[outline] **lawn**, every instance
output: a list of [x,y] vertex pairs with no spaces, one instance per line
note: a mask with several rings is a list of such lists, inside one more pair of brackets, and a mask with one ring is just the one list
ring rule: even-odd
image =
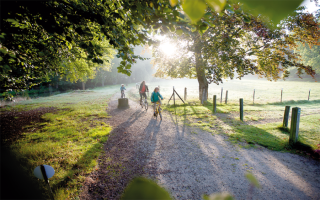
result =
[[[108,100],[112,94],[119,92],[120,86],[109,86],[92,90],[80,91],[75,91],[48,97],[23,101],[17,103],[13,106],[7,106],[1,109],[2,113],[7,111],[20,112],[46,107],[54,107],[57,111],[47,113],[42,116],[43,122],[39,124],[31,124],[24,128],[23,136],[12,144],[11,147],[14,152],[23,163],[22,164],[26,171],[30,172],[30,177],[33,177],[33,169],[37,166],[43,164],[49,165],[53,167],[55,171],[55,175],[49,180],[54,193],[55,199],[69,199],[78,198],[79,192],[86,175],[95,169],[97,163],[96,161],[102,151],[103,144],[107,141],[108,135],[112,128],[105,122],[108,115],[106,111],[108,104]],[[47,191],[46,185],[40,184],[44,191]]]
[[[304,152],[305,148],[292,148],[288,145],[289,137],[289,133],[287,129],[281,129],[284,110],[285,106],[288,105],[292,107],[301,107],[301,113],[299,135],[299,142],[306,147],[310,147],[314,150],[318,149],[320,144],[320,100],[310,101],[289,101],[284,103],[262,104],[248,105],[244,106],[244,122],[240,121],[239,116],[239,104],[236,103],[224,104],[217,103],[217,113],[213,114],[212,103],[207,101],[206,105],[202,105],[196,100],[190,100],[185,104],[178,102],[176,106],[167,104],[164,108],[172,114],[180,116],[180,122],[184,123],[191,126],[198,127],[212,134],[224,134],[228,135],[231,142],[237,144],[245,145],[245,147],[253,146],[256,144],[266,147],[272,150],[283,151],[287,151],[295,153],[299,153],[308,154],[308,152]],[[290,119],[289,121],[289,128],[290,126]]]
[[[223,103],[225,99],[226,90],[228,90],[228,102],[233,102],[238,103],[240,98],[244,98],[244,104],[253,104],[253,91],[255,88],[255,103],[259,103],[262,104],[280,102],[281,98],[281,89],[283,89],[283,94],[282,101],[299,101],[308,99],[309,89],[311,89],[310,94],[310,100],[320,100],[320,83],[318,82],[285,81],[272,82],[264,80],[249,80],[246,79],[242,80],[227,80],[222,84],[218,85],[214,84],[209,84],[209,100],[212,101],[213,95],[217,95],[217,101],[220,102],[221,96],[221,88],[223,88]],[[175,80],[171,80],[159,82],[155,82],[147,83],[151,92],[156,86],[160,86],[160,93],[168,100],[172,94],[173,86],[174,86],[179,95],[183,98],[184,94],[184,88],[187,87],[187,99],[193,99],[198,97],[199,86],[197,80],[173,79]]]

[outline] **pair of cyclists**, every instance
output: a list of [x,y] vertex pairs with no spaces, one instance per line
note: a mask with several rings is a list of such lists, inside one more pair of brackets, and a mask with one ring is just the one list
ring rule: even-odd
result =
[[[162,101],[163,99],[163,98],[159,92],[159,87],[156,87],[152,93],[151,96],[151,102],[155,105],[153,106],[154,112],[154,116],[156,115],[155,112],[156,107],[156,103],[159,102],[161,107],[161,104],[162,106],[160,99],[160,97]],[[149,92],[148,86],[145,83],[145,81],[141,81],[143,82],[141,83],[139,88],[140,100],[140,106],[142,103],[142,98],[143,96],[146,100],[147,99],[146,92]]]

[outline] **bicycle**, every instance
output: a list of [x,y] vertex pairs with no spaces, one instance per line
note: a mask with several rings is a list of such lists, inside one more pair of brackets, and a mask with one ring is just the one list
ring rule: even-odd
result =
[[156,107],[155,112],[156,116],[155,116],[157,120],[157,117],[159,114],[161,122],[162,120],[162,115],[161,110],[162,110],[160,106],[160,102],[156,102]]
[[146,96],[144,99],[142,97],[141,107],[143,108],[144,106],[147,112],[148,109],[148,104]]
[[124,90],[121,90],[121,98],[125,98],[125,95]]

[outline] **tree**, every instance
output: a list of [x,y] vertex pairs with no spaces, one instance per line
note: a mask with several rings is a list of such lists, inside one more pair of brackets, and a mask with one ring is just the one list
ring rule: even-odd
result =
[[319,76],[320,72],[320,47],[319,45],[315,45],[310,48],[309,45],[304,45],[300,43],[297,47],[296,50],[297,53],[301,55],[302,64],[303,63],[306,65],[312,66],[312,67]]
[[[172,11],[168,1],[149,0],[148,2],[140,0],[135,1],[125,0],[116,1],[94,0],[53,0],[51,1],[8,1],[2,2],[0,46],[0,59],[1,63],[0,80],[2,89],[24,89],[37,83],[44,77],[49,77],[63,72],[65,65],[60,65],[61,62],[72,59],[77,59],[84,56],[90,62],[101,64],[103,63],[101,50],[100,46],[91,42],[94,40],[100,41],[107,40],[118,52],[117,56],[123,60],[118,67],[118,71],[130,75],[131,73],[130,68],[134,60],[141,57],[134,55],[130,45],[139,45],[149,42],[146,29],[151,27],[151,25],[164,26],[172,26],[172,22],[176,21],[178,15],[178,11]],[[166,14],[165,9],[168,9]]]
[[[178,51],[173,55],[167,55],[161,52],[159,43],[153,46],[154,52],[154,62],[157,66],[157,71],[156,76],[161,77],[167,77],[180,78],[184,77],[197,78],[199,85],[199,100],[203,98],[207,99],[208,91],[208,84],[213,82],[219,84],[223,78],[229,77],[233,79],[236,71],[239,79],[247,74],[256,74],[269,80],[275,80],[288,77],[289,73],[288,68],[294,65],[298,70],[298,76],[304,72],[312,76],[316,73],[310,67],[299,62],[299,55],[288,48],[295,48],[295,41],[299,40],[308,43],[313,43],[317,41],[313,35],[320,35],[319,29],[313,27],[319,26],[315,19],[310,16],[309,22],[315,26],[309,27],[303,17],[308,14],[296,12],[294,16],[288,20],[283,22],[279,28],[272,28],[264,22],[268,19],[265,19],[261,16],[254,16],[243,11],[239,4],[227,5],[223,14],[208,10],[206,15],[194,25],[191,25],[186,22],[180,26],[176,26],[176,32],[167,32],[167,38],[178,47]],[[292,32],[289,34],[282,30],[289,27]]]

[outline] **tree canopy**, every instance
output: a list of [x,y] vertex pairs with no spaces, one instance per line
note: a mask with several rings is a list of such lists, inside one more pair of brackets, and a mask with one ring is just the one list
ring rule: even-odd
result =
[[[287,16],[300,1],[295,1],[284,9],[282,14],[275,16],[276,8],[270,11],[262,10],[258,4],[245,0],[239,0],[243,3],[244,11],[238,1],[214,0],[187,0],[183,1],[173,0],[159,0],[139,1],[121,0],[117,1],[95,0],[54,0],[50,1],[8,1],[2,2],[2,10],[0,44],[0,51],[1,71],[0,80],[2,89],[25,89],[50,76],[59,75],[73,74],[73,80],[80,79],[84,64],[88,75],[93,74],[99,65],[109,60],[102,57],[113,56],[112,52],[106,53],[101,41],[108,42],[110,46],[118,51],[116,56],[121,59],[117,71],[130,76],[132,64],[143,57],[134,54],[133,46],[145,44],[154,44],[149,35],[156,32],[170,35],[180,41],[187,40],[193,49],[186,48],[187,51],[199,53],[194,54],[194,62],[198,59],[198,63],[202,68],[197,75],[203,77],[208,81],[219,82],[222,76],[229,74],[235,69],[231,64],[236,65],[237,70],[240,75],[252,72],[276,79],[279,71],[283,71],[286,76],[286,65],[296,66],[301,70],[311,75],[315,73],[310,67],[297,63],[293,53],[287,49],[297,41],[310,44],[319,34],[319,24],[313,20],[313,16],[296,13],[279,27],[275,27],[280,18]],[[189,65],[185,60],[181,60],[186,66],[179,64],[177,69],[172,69],[166,72],[168,74],[183,67],[187,69]],[[282,33],[280,28],[285,28],[291,31],[293,35]],[[277,6],[284,7],[284,0],[280,0]],[[265,15],[259,16],[248,14],[258,12]],[[274,66],[270,68],[271,65],[281,63],[282,67]],[[248,56],[257,60],[255,64]],[[199,8],[201,12],[197,15]]]
[[168,40],[177,47],[177,51],[172,55],[164,54],[159,47],[160,43],[154,46],[154,62],[157,66],[157,71],[156,76],[161,77],[167,77],[180,78],[184,77],[197,78],[199,82],[199,98],[202,99],[202,91],[206,92],[206,97],[209,83],[213,82],[217,84],[221,83],[223,78],[229,77],[233,79],[236,73],[240,79],[247,74],[256,74],[269,80],[275,80],[288,77],[290,67],[296,67],[298,76],[304,73],[314,76],[315,72],[310,65],[299,62],[299,55],[292,50],[296,47],[298,41],[313,45],[318,43],[320,35],[319,24],[316,18],[311,14],[300,12],[295,12],[292,16],[285,20],[276,28],[270,26],[266,23],[267,19],[262,16],[257,16],[250,14],[243,10],[239,4],[228,4],[224,13],[218,13],[208,9],[206,15],[194,25],[184,24],[175,28],[183,31],[166,34]]
[[[141,57],[134,54],[130,45],[137,45],[144,44],[149,42],[146,29],[152,25],[157,26],[170,26],[175,20],[179,13],[168,9],[170,2],[153,0],[147,1],[135,1],[125,0],[117,1],[95,0],[66,0],[56,1],[8,1],[2,2],[1,32],[0,39],[0,49],[1,71],[0,80],[2,89],[24,89],[35,84],[34,80],[46,77],[50,74],[58,74],[64,71],[62,63],[66,61],[73,61],[82,58],[94,63],[102,64],[103,48],[96,41],[100,41],[104,40],[108,41],[113,48],[118,50],[117,56],[123,60],[118,68],[119,72],[130,75],[131,64]],[[164,13],[166,9],[170,10],[170,13]]]

